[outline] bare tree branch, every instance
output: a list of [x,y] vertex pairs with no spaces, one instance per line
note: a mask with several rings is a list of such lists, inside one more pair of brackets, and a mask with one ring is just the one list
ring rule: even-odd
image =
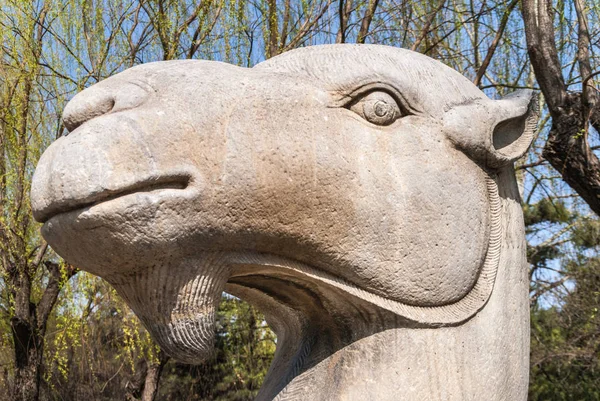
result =
[[379,0],[369,0],[368,8],[367,8],[361,22],[361,26],[357,38],[357,43],[365,43],[366,37],[368,36],[370,25],[374,16],[374,15],[379,3]]
[[500,24],[497,30],[494,38],[491,44],[481,65],[477,71],[476,77],[473,81],[475,85],[479,86],[494,55],[500,41],[503,35],[509,20],[510,15],[516,6],[519,2],[519,0],[512,0],[505,11],[500,22]]

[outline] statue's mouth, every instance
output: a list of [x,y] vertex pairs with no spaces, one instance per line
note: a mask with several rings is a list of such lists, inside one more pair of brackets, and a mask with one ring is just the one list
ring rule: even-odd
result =
[[64,214],[86,209],[100,204],[105,203],[130,195],[138,193],[155,193],[167,190],[184,190],[189,186],[191,179],[191,175],[179,174],[174,174],[157,177],[150,177],[127,186],[117,189],[105,189],[101,191],[94,192],[83,198],[61,200],[49,204],[42,209],[36,211],[36,219],[41,222],[44,223],[54,217]]

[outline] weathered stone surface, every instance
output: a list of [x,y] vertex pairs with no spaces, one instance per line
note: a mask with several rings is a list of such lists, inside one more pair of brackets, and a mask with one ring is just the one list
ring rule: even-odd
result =
[[490,100],[465,77],[428,57],[402,49],[369,45],[332,45],[293,50],[250,69],[209,61],[181,61],[152,63],[132,68],[79,93],[66,107],[63,121],[72,133],[54,142],[42,156],[34,177],[31,198],[36,219],[45,223],[41,232],[54,249],[69,262],[107,279],[129,303],[161,346],[174,357],[193,364],[210,354],[214,333],[214,312],[223,289],[262,308],[279,338],[275,360],[258,398],[262,400],[525,400],[528,380],[528,283],[525,266],[523,225],[512,164],[529,146],[537,119],[534,95],[526,90],[501,100]]

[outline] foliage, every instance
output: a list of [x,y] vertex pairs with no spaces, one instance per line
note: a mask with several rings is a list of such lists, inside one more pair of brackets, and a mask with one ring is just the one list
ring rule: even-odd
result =
[[600,400],[600,317],[599,313],[600,297],[600,259],[594,258],[569,265],[569,272],[573,278],[573,288],[563,294],[561,307],[553,306],[549,308],[536,307],[532,312],[532,348],[530,400],[561,401]]
[[529,226],[543,222],[558,223],[568,223],[571,217],[570,213],[564,202],[558,200],[554,201],[549,198],[543,198],[535,204],[525,204],[523,207],[525,225]]
[[[550,238],[535,246],[531,240],[528,249],[528,255],[532,268],[531,298],[532,302],[530,396],[530,400],[559,401],[600,400],[600,277],[599,232],[600,222],[598,218],[580,216],[557,201],[550,207],[550,202],[543,200],[534,205],[524,206],[529,235],[538,232],[540,226],[549,224],[561,226],[557,239]],[[547,226],[544,235],[549,231]]]
[[64,289],[65,293],[56,307],[57,312],[49,322],[49,333],[46,337],[46,360],[44,382],[48,385],[44,389],[45,396],[50,399],[81,399],[90,398],[104,400],[113,400],[117,394],[128,388],[143,361],[151,361],[158,358],[158,349],[133,313],[127,307],[111,286],[104,281],[87,273],[82,272],[72,279]]

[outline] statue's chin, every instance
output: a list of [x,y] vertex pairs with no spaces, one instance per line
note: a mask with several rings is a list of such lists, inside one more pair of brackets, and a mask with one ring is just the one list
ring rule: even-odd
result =
[[172,357],[180,362],[192,364],[197,364],[213,356],[215,331],[215,313],[212,311],[206,314],[199,313],[185,318],[181,318],[166,324],[159,324],[148,322],[144,319],[144,324],[150,333],[152,337],[165,352]]
[[197,364],[210,357],[213,353],[215,334],[215,316],[223,290],[230,274],[230,269],[222,253],[204,253],[198,258],[181,260],[175,263],[155,265],[132,274],[120,275],[116,274],[106,277],[142,321],[154,339],[167,354],[182,362]]

